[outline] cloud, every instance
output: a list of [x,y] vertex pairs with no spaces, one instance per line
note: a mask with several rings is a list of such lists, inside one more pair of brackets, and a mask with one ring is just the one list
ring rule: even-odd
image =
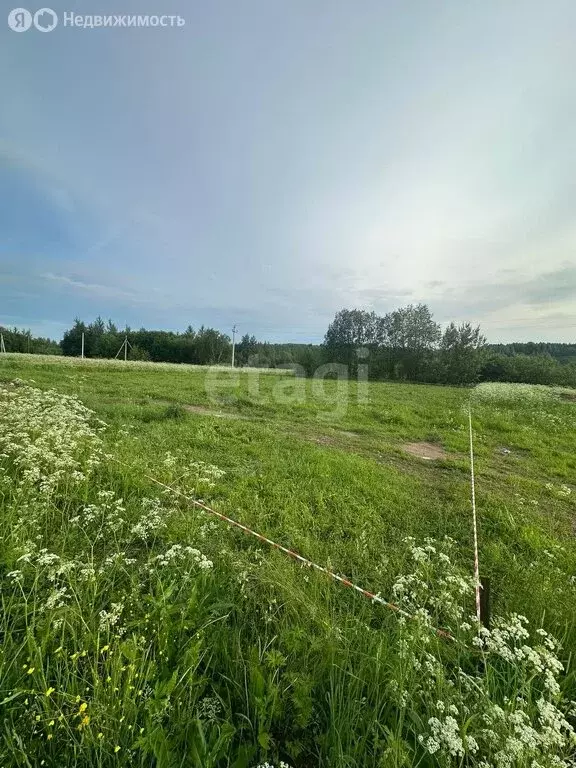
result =
[[388,287],[378,287],[374,287],[357,289],[353,292],[358,300],[371,306],[401,302],[410,302],[416,291],[412,288],[406,288],[390,286]]
[[139,302],[147,302],[149,299],[138,294],[115,286],[90,283],[63,275],[58,275],[48,272],[40,275],[43,279],[57,283],[74,290],[84,291],[103,298],[118,299]]
[[[518,336],[555,326],[557,339],[573,334],[576,174],[575,93],[565,75],[576,67],[576,3],[564,0],[562,14],[553,14],[544,4],[528,0],[521,16],[511,4],[448,3],[440,13],[424,2],[415,16],[406,4],[367,0],[361,11],[338,1],[323,11],[301,2],[276,5],[257,0],[251,11],[231,5],[224,20],[214,3],[195,4],[185,28],[158,37],[151,57],[151,36],[68,35],[48,59],[42,46],[24,50],[22,36],[7,36],[0,58],[18,63],[4,90],[12,108],[3,117],[0,153],[0,260],[12,259],[13,283],[0,279],[0,303],[4,312],[59,321],[93,312],[143,324],[183,325],[218,322],[224,329],[239,321],[247,331],[272,336],[321,335],[334,312],[347,305],[383,312],[407,303],[428,302],[440,320],[472,319],[490,326],[495,337],[515,322]],[[37,126],[38,102],[44,104],[42,131]],[[16,156],[14,142],[25,162],[5,160]],[[101,0],[111,13],[113,0]],[[126,0],[128,12],[139,0]]]
[[444,282],[433,287],[426,299],[440,321],[445,322],[452,320],[460,321],[467,320],[481,324],[492,341],[503,340],[526,340],[545,337],[551,340],[570,340],[565,332],[576,324],[576,266],[567,265],[527,277],[519,270],[502,269],[500,280],[470,282],[459,288]]
[[576,266],[568,266],[543,274],[534,279],[520,283],[520,289],[528,303],[535,305],[557,303],[567,299],[575,299],[574,308],[576,312]]

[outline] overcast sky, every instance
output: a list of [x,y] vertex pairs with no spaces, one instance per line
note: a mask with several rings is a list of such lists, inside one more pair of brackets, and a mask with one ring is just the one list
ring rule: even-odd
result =
[[[572,0],[442,0],[203,0],[52,0],[61,24],[50,33],[10,31],[3,12],[0,29],[0,324],[24,326],[58,339],[77,314],[88,321],[100,314],[123,325],[178,329],[204,324],[275,340],[318,341],[337,309],[359,307],[383,313],[407,303],[427,302],[439,321],[479,321],[490,341],[535,340],[576,341],[576,2]],[[186,18],[185,27],[80,29],[61,26],[65,10],[81,14],[174,13]]]

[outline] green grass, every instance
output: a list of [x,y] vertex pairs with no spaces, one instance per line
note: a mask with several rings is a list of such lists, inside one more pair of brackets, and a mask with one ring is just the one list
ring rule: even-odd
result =
[[[576,646],[576,565],[573,440],[575,404],[556,391],[513,397],[509,388],[471,390],[420,385],[302,380],[289,376],[184,367],[59,361],[10,354],[0,359],[0,382],[22,379],[36,387],[76,396],[108,425],[102,436],[104,457],[85,483],[60,482],[44,496],[7,453],[0,505],[3,516],[0,573],[4,573],[0,707],[6,728],[0,754],[3,765],[67,765],[250,766],[281,760],[295,766],[479,765],[481,756],[454,757],[422,748],[417,735],[427,735],[436,700],[454,701],[449,670],[473,672],[495,699],[522,690],[528,707],[535,707],[535,681],[476,661],[475,654],[434,638],[429,648],[440,665],[433,675],[435,690],[423,691],[399,650],[404,642],[417,654],[427,647],[418,631],[408,632],[392,614],[182,502],[165,498],[149,476],[207,500],[211,506],[389,599],[399,576],[414,567],[408,538],[454,539],[450,569],[471,575],[473,563],[469,476],[467,407],[471,401],[475,434],[481,570],[491,581],[493,614],[517,612],[564,640],[564,692],[574,697],[574,670],[568,651]],[[8,576],[28,545],[96,569],[95,579],[78,578],[79,566],[54,577],[52,565],[34,560],[14,587]],[[143,517],[144,498],[162,498],[164,525],[142,538],[127,533]],[[203,571],[194,560],[156,568],[157,558],[176,544],[200,550],[215,566]],[[428,462],[404,452],[404,443],[430,441],[446,449],[447,458]],[[124,500],[121,525],[96,493],[107,489]],[[70,524],[88,504],[98,507],[98,522]],[[69,591],[61,606],[46,602],[54,589],[65,582]],[[102,623],[101,610],[113,615],[112,603],[124,603],[118,623]],[[443,577],[440,567],[425,580],[433,597]],[[436,605],[429,620],[446,624],[454,619]],[[473,593],[461,599],[463,615],[474,613]],[[99,573],[102,563],[119,551],[126,554]],[[213,480],[200,461],[225,472]],[[510,765],[533,765],[525,758]]]

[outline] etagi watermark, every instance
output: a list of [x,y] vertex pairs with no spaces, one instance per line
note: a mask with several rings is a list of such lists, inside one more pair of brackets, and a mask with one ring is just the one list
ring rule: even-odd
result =
[[205,390],[210,402],[218,407],[229,404],[236,404],[241,398],[258,405],[304,406],[308,403],[315,406],[316,415],[319,420],[330,420],[344,417],[349,406],[354,404],[364,406],[369,403],[368,373],[367,359],[370,351],[362,348],[357,350],[358,364],[352,368],[342,363],[327,363],[317,368],[311,376],[307,376],[303,367],[297,364],[288,364],[272,370],[249,368],[224,369],[220,366],[208,367],[205,378]]
[[[86,29],[108,28],[119,27],[125,28],[132,27],[164,28],[171,27],[184,27],[185,19],[178,15],[134,15],[123,14],[105,15],[80,15],[69,11],[62,14],[62,27],[68,27]],[[24,8],[13,8],[8,15],[8,25],[11,30],[17,32],[26,32],[32,27],[41,32],[51,32],[58,26],[59,20],[58,14],[52,8],[42,8],[33,13],[29,10]]]

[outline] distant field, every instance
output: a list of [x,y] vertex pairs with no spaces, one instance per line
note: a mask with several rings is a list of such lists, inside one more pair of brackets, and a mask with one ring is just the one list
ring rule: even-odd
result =
[[[50,365],[73,367],[101,367],[118,370],[122,369],[137,370],[191,370],[198,369],[203,370],[207,366],[193,365],[181,363],[156,362],[116,359],[85,358],[56,355],[41,355],[22,353],[8,353],[3,354],[2,361],[9,366],[12,362],[43,366]],[[277,369],[265,368],[246,368],[242,370],[275,373],[282,372]],[[230,365],[215,365],[214,368],[230,369]]]
[[[564,673],[540,650],[566,695],[575,697],[574,666],[568,652],[576,647],[576,460],[574,445],[576,403],[569,392],[541,387],[487,384],[473,390],[422,385],[305,380],[282,372],[211,370],[193,366],[5,355],[0,356],[0,523],[4,653],[0,657],[0,710],[7,729],[0,751],[0,765],[170,765],[255,767],[264,764],[325,767],[476,766],[503,768],[567,765],[570,752],[567,720],[551,738],[539,700],[565,713],[569,708],[526,651],[508,657],[496,644],[472,652],[474,597],[469,580],[473,568],[467,409],[471,403],[475,438],[481,572],[490,578],[494,617],[516,612],[563,640]],[[421,620],[404,624],[393,614],[163,493],[147,476],[189,493],[290,548],[414,612],[426,608]],[[539,735],[508,764],[515,748],[517,720]],[[518,648],[541,643],[511,629],[501,642]],[[100,432],[92,417],[59,394],[77,398],[107,425]],[[457,643],[437,639],[427,625],[448,627]],[[499,721],[491,701],[505,712]]]

